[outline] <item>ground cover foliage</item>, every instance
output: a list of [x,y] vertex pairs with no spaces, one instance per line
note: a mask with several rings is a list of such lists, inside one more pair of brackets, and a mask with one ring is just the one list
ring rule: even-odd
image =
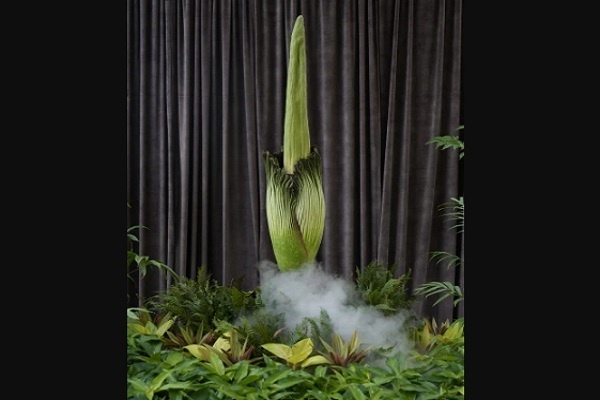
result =
[[[127,309],[127,399],[402,399],[464,399],[464,319],[439,323],[434,320],[419,319],[410,313],[410,306],[416,298],[406,293],[407,275],[395,279],[391,271],[394,266],[372,263],[362,270],[358,269],[354,284],[344,287],[351,295],[341,296],[345,311],[328,304],[318,312],[292,321],[284,314],[291,309],[280,308],[281,299],[266,293],[263,287],[248,292],[239,288],[240,281],[227,286],[219,285],[202,266],[195,279],[179,277],[171,290],[147,300],[144,307]],[[352,319],[353,312],[358,325],[352,332],[340,322],[339,317]],[[270,271],[278,277],[287,276],[297,285],[299,276],[289,272]],[[313,266],[312,271],[322,282],[324,272]],[[367,332],[386,335],[378,341]],[[389,341],[389,335],[396,335],[396,341]],[[331,281],[341,286],[341,282],[332,277]],[[295,297],[287,301],[300,302]]]

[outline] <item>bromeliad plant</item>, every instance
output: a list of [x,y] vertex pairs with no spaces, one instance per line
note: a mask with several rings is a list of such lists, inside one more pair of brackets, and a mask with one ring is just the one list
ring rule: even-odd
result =
[[206,343],[196,344],[191,344],[183,347],[191,353],[191,354],[200,359],[209,362],[211,361],[211,354],[216,355],[225,365],[230,366],[243,360],[254,362],[258,358],[252,359],[253,346],[248,346],[248,337],[241,345],[239,335],[236,330],[227,331],[211,345]]
[[275,257],[280,271],[286,271],[296,269],[307,263],[314,261],[322,241],[325,218],[325,205],[322,184],[322,173],[321,158],[315,147],[310,145],[310,140],[307,107],[307,92],[305,34],[303,18],[300,14],[296,19],[291,36],[286,98],[283,145],[283,152],[272,154],[268,152],[263,153],[266,175],[266,210],[267,222]]
[[358,337],[357,331],[354,332],[349,341],[345,343],[339,334],[334,333],[331,345],[322,339],[320,339],[326,350],[326,352],[320,352],[332,364],[345,367],[352,363],[360,363],[367,355],[371,347],[361,349],[361,343]]
[[202,326],[195,329],[186,325],[174,325],[172,329],[174,332],[168,331],[166,333],[169,339],[165,339],[165,347],[176,348],[181,349],[188,345],[195,344],[202,344],[206,343],[211,344],[215,342],[216,338],[214,332],[212,331],[205,333]]
[[455,319],[451,324],[448,319],[439,325],[434,318],[430,319],[424,317],[421,328],[415,326],[412,330],[412,339],[415,344],[417,350],[422,353],[426,353],[436,346],[453,345],[464,346],[464,318]]
[[134,332],[145,335],[154,335],[160,338],[162,338],[173,325],[176,321],[176,317],[173,317],[170,313],[158,314],[152,316],[152,314],[149,310],[142,308],[129,308],[127,311],[127,316],[128,320],[127,324],[127,328]]

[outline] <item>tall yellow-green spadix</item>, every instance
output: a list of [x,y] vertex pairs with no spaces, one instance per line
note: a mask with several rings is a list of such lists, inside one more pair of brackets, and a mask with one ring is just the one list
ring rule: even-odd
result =
[[322,184],[322,172],[321,159],[315,147],[311,148],[307,112],[307,91],[305,33],[303,18],[300,14],[296,19],[291,36],[287,83],[283,143],[283,152],[272,154],[265,152],[264,156],[266,175],[266,210],[267,222],[276,261],[281,272],[299,268],[304,264],[314,261],[322,241],[325,219],[325,205]]

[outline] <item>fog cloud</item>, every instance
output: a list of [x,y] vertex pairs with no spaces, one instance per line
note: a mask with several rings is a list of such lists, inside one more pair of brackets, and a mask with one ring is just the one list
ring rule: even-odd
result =
[[259,264],[261,296],[267,310],[275,315],[283,313],[285,317],[286,328],[292,331],[307,317],[318,321],[322,310],[326,311],[331,320],[334,332],[340,335],[346,342],[356,329],[360,341],[365,346],[371,346],[375,349],[380,348],[390,348],[390,355],[399,352],[406,353],[411,347],[406,335],[404,324],[409,315],[403,311],[387,317],[379,310],[362,301],[354,283],[346,279],[330,275],[318,263],[306,264],[301,268],[293,271],[280,272],[276,264],[269,261],[263,261]]

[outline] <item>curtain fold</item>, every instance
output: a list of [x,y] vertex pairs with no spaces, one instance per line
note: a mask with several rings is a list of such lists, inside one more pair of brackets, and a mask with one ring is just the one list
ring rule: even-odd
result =
[[[323,240],[317,259],[326,271],[348,278],[374,260],[396,266],[397,275],[412,271],[411,289],[433,279],[462,285],[462,274],[429,261],[431,251],[457,252],[460,245],[452,222],[443,217],[437,206],[459,195],[459,156],[452,151],[441,151],[426,142],[438,135],[454,134],[460,123],[460,91],[462,1],[415,0],[299,1],[127,0],[127,134],[128,226],[140,225],[138,252],[170,265],[178,274],[194,278],[200,265],[206,265],[214,278],[224,285],[241,278],[245,289],[253,289],[260,285],[257,266],[261,260],[275,261],[266,224],[265,205],[265,173],[261,153],[281,151],[289,43],[293,23],[299,14],[305,16],[310,139],[322,156],[326,217]],[[146,277],[129,286],[133,305],[169,287],[169,278],[151,269]],[[452,318],[453,308],[450,299],[432,308],[433,298],[416,304],[418,313],[441,319]]]

